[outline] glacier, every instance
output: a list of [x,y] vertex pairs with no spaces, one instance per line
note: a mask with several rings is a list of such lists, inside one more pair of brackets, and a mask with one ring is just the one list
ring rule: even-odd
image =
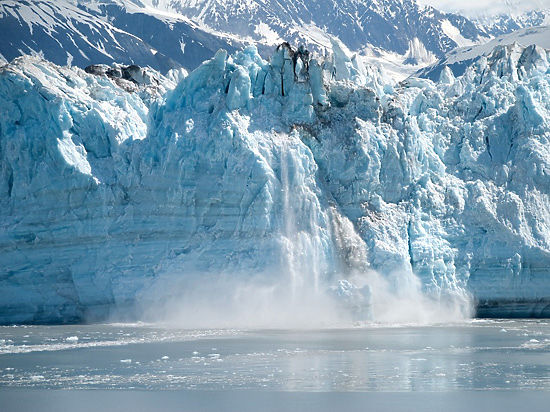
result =
[[37,57],[23,56],[0,68],[0,323],[75,322],[102,319],[117,311],[136,315],[160,302],[190,299],[185,288],[212,289],[207,299],[226,299],[231,278],[263,285],[260,289],[239,289],[238,299],[252,299],[261,305],[273,279],[306,309],[311,296],[324,293],[342,297],[375,321],[381,314],[371,307],[389,296],[406,301],[406,311],[418,306],[417,292],[439,302],[473,299],[478,314],[496,316],[548,316],[550,300],[550,56],[541,47],[500,46],[471,65],[460,78],[444,68],[438,81],[410,78],[395,85],[378,69],[364,65],[335,39],[330,57],[305,56],[283,43],[266,62],[252,45],[230,56],[223,49],[184,78],[144,74],[130,91],[111,78],[72,67],[60,67]]

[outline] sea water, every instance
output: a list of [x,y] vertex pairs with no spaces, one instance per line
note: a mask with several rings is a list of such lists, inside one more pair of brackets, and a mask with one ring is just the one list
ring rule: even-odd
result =
[[[110,400],[122,410],[162,410],[163,401],[179,410],[275,410],[290,409],[333,410],[332,404],[342,397],[349,410],[389,399],[395,403],[387,409],[378,404],[377,410],[407,410],[414,405],[419,410],[439,410],[437,405],[445,405],[448,410],[472,410],[469,401],[480,407],[479,396],[489,395],[493,406],[507,408],[518,402],[518,407],[545,410],[550,396],[550,320],[472,320],[458,324],[425,326],[372,324],[343,329],[311,330],[186,330],[146,324],[120,324],[53,326],[0,326],[0,402],[2,411],[21,410],[55,410],[61,405],[72,405],[73,410],[108,410],[109,401],[100,407],[86,400],[99,396]],[[307,399],[326,399],[313,407]],[[148,393],[156,400],[147,408]]]

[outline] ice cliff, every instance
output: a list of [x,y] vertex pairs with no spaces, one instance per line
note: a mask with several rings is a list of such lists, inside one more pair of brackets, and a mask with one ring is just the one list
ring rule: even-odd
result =
[[251,47],[230,56],[221,50],[176,85],[164,77],[158,85],[142,84],[129,92],[111,78],[57,66],[37,58],[22,57],[0,68],[0,322],[68,322],[105,316],[114,308],[134,307],[136,302],[149,299],[148,290],[171,292],[180,278],[221,273],[241,278],[255,274],[282,279],[289,289],[319,290],[339,282],[341,294],[355,287],[347,280],[352,274],[375,271],[397,284],[415,272],[425,292],[436,297],[472,295],[481,313],[503,315],[548,313],[550,295],[550,61],[544,48],[497,47],[490,56],[479,60],[457,79],[446,69],[438,82],[411,78],[397,85],[389,84],[378,71],[362,64],[335,41],[331,58],[319,59],[281,44],[268,63]]

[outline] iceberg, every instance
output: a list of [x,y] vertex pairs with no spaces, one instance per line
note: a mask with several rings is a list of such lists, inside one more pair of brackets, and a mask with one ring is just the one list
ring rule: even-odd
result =
[[[376,320],[381,297],[390,293],[413,309],[418,292],[438,302],[473,299],[480,314],[533,316],[547,314],[550,297],[550,61],[546,51],[538,47],[500,46],[456,78],[446,70],[439,82],[411,78],[399,84],[390,84],[379,71],[364,66],[334,41],[334,54],[325,58],[313,56],[306,62],[290,45],[279,46],[269,62],[261,58],[253,45],[229,56],[223,50],[181,80],[182,74],[168,78],[157,74],[158,83],[138,84],[128,91],[115,79],[74,68],[60,67],[36,57],[21,57],[0,69],[0,322],[72,322],[105,318],[116,311],[138,316],[139,308],[159,300],[180,299],[189,279],[205,283],[214,275],[254,282],[251,278],[273,281],[299,301],[305,292],[345,297],[362,317]],[[222,286],[213,296],[223,299]]]

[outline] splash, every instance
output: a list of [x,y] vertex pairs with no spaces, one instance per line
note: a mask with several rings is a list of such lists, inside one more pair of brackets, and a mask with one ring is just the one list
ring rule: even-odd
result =
[[372,271],[348,275],[346,279],[321,284],[319,290],[309,287],[292,288],[285,273],[243,274],[202,274],[179,276],[182,280],[162,289],[152,290],[150,296],[162,296],[162,304],[159,299],[150,300],[142,318],[149,322],[158,322],[181,328],[296,329],[338,328],[347,327],[367,327],[373,325],[423,325],[460,322],[467,320],[471,313],[471,307],[466,296],[451,293],[443,298],[430,295],[423,290],[420,280],[411,272],[394,273],[388,276]]
[[266,328],[289,329],[332,328],[377,325],[449,323],[464,320],[470,316],[470,306],[467,294],[458,289],[437,296],[425,290],[419,278],[410,270],[401,270],[383,274],[369,268],[367,248],[351,221],[338,211],[337,207],[321,200],[314,188],[319,186],[316,168],[309,167],[315,162],[304,162],[312,153],[303,153],[304,147],[296,134],[282,138],[278,155],[278,166],[274,171],[278,184],[274,193],[282,209],[274,237],[279,247],[281,258],[278,266],[244,272],[221,271],[214,273],[176,271],[152,287],[142,299],[147,302],[144,319],[148,321],[160,321],[182,328]]
[[330,235],[324,228],[329,217],[327,213],[323,211],[316,193],[311,188],[316,186],[307,182],[312,179],[315,170],[308,170],[300,160],[300,146],[296,145],[297,136],[291,136],[290,140],[282,142],[280,154],[280,188],[282,200],[282,227],[281,240],[283,252],[281,269],[283,273],[287,273],[290,281],[292,293],[295,299],[300,299],[302,290],[312,288],[315,294],[319,292],[322,274],[327,272],[331,262],[331,248],[326,246],[330,243]]

